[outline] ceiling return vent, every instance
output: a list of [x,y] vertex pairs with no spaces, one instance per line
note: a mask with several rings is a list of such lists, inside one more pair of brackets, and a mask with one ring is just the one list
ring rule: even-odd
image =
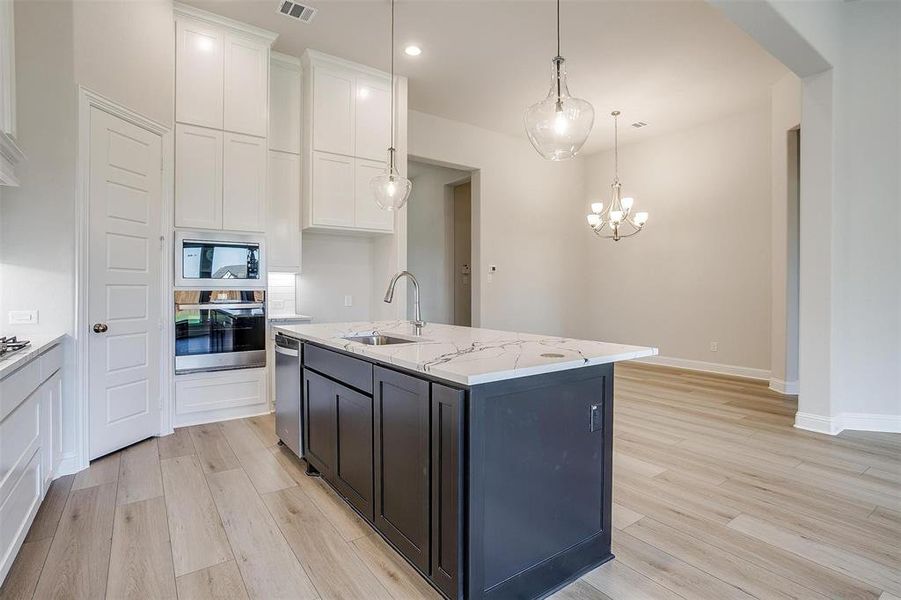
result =
[[631,126],[635,128],[642,128],[648,126],[648,124],[644,122],[640,121],[638,121],[631,124]]
[[286,16],[299,20],[304,23],[310,23],[316,14],[318,9],[289,0],[281,0],[278,8],[278,12]]

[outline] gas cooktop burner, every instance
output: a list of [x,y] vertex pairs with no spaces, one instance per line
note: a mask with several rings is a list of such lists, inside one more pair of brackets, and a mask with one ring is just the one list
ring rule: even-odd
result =
[[18,340],[16,336],[11,337],[0,337],[0,356],[1,356],[20,350],[26,347],[31,343],[27,340]]

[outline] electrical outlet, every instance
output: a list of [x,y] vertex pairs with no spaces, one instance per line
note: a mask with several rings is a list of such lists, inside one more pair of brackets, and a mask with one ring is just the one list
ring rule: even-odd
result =
[[713,352],[717,352],[718,350],[718,342],[716,341],[711,341],[710,344],[710,351]]
[[38,310],[15,310],[13,311],[9,311],[8,316],[9,325],[18,325],[29,324],[33,325],[38,323]]
[[344,298],[344,306],[347,307],[352,307],[353,305],[353,300],[352,295],[345,295]]

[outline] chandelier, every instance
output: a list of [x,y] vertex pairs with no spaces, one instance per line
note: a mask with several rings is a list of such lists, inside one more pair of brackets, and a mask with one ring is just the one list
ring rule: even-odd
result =
[[588,224],[594,233],[599,237],[618,241],[623,238],[632,236],[640,232],[648,219],[648,212],[632,212],[634,201],[632,197],[621,197],[621,191],[622,185],[618,178],[618,134],[617,121],[620,111],[614,111],[610,114],[614,117],[614,177],[612,185],[612,200],[605,212],[603,202],[592,202],[591,207],[592,213],[587,215]]

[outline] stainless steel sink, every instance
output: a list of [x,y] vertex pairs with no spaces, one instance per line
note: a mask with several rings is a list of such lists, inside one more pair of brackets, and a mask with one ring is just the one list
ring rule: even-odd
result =
[[373,345],[378,346],[382,345],[403,344],[415,343],[417,341],[379,334],[374,334],[372,335],[364,335],[345,337],[343,339],[367,345]]

